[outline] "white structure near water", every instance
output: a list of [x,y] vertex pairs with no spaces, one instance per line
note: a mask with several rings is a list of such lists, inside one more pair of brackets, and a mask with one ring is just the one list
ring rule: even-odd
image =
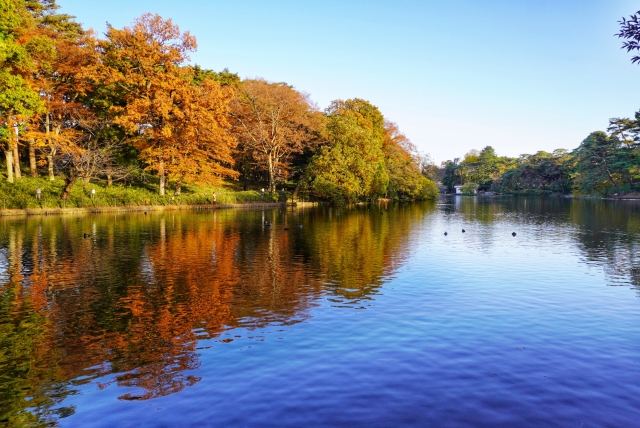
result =
[[[456,185],[454,186],[455,190],[455,194],[458,195],[462,195],[463,193],[462,189],[463,185]],[[477,186],[473,191],[474,194],[477,194]]]

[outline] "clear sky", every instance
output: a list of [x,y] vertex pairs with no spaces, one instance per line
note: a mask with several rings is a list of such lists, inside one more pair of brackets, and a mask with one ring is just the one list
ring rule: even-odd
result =
[[640,107],[640,66],[629,63],[631,55],[620,49],[621,40],[615,37],[619,19],[640,9],[639,2],[628,0],[453,0],[428,1],[300,0],[291,1],[145,0],[58,0],[63,12],[76,16],[78,21],[102,35],[108,23],[120,29],[145,12],[158,13],[196,36],[199,47],[191,61],[218,71],[226,67],[244,77],[262,77],[271,81],[285,82],[309,94],[322,110],[334,99],[363,98],[378,106],[423,152],[429,153],[437,163],[491,144],[500,155],[516,156],[541,150],[573,149],[592,131],[606,129],[610,117],[631,117]]

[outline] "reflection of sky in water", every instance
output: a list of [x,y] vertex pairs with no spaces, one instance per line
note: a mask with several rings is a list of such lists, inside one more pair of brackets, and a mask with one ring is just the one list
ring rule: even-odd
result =
[[[131,426],[147,425],[368,426],[413,425],[462,426],[537,425],[632,426],[640,417],[634,398],[640,393],[638,359],[640,309],[637,298],[638,280],[638,241],[640,204],[550,199],[481,199],[456,197],[439,203],[397,204],[381,208],[243,211],[138,215],[81,218],[74,222],[55,219],[6,222],[0,257],[5,273],[20,267],[29,285],[38,268],[50,289],[42,310],[51,320],[52,351],[62,355],[59,382],[70,382],[76,392],[50,408],[64,410],[60,425]],[[42,222],[42,237],[34,241],[29,222]],[[81,230],[91,223],[96,241],[82,240]],[[8,251],[22,251],[22,262],[7,257]],[[30,262],[35,249],[41,264]]]

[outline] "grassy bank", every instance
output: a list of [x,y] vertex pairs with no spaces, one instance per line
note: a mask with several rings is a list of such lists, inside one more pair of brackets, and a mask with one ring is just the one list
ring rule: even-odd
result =
[[[90,183],[84,187],[82,182],[76,183],[68,200],[64,202],[61,197],[64,182],[62,178],[56,178],[53,182],[46,178],[24,177],[10,184],[4,179],[0,179],[0,209],[44,209],[130,207],[188,205],[201,205],[212,204],[214,200],[218,204],[236,204],[278,202],[284,202],[291,199],[291,192],[263,193],[259,190],[241,190],[236,183],[226,183],[221,186],[183,186],[179,195],[170,189],[165,196],[158,195],[158,184],[151,182],[107,185],[102,182]],[[40,199],[35,198],[37,188],[41,189]],[[95,192],[92,198],[92,188]]]

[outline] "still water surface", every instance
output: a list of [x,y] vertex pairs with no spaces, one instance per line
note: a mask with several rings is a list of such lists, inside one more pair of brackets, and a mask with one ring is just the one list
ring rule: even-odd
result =
[[495,426],[640,427],[640,203],[511,198],[483,200],[459,197],[427,203],[364,207],[163,213],[0,219],[0,420],[11,426],[259,426],[263,427],[324,426]]

